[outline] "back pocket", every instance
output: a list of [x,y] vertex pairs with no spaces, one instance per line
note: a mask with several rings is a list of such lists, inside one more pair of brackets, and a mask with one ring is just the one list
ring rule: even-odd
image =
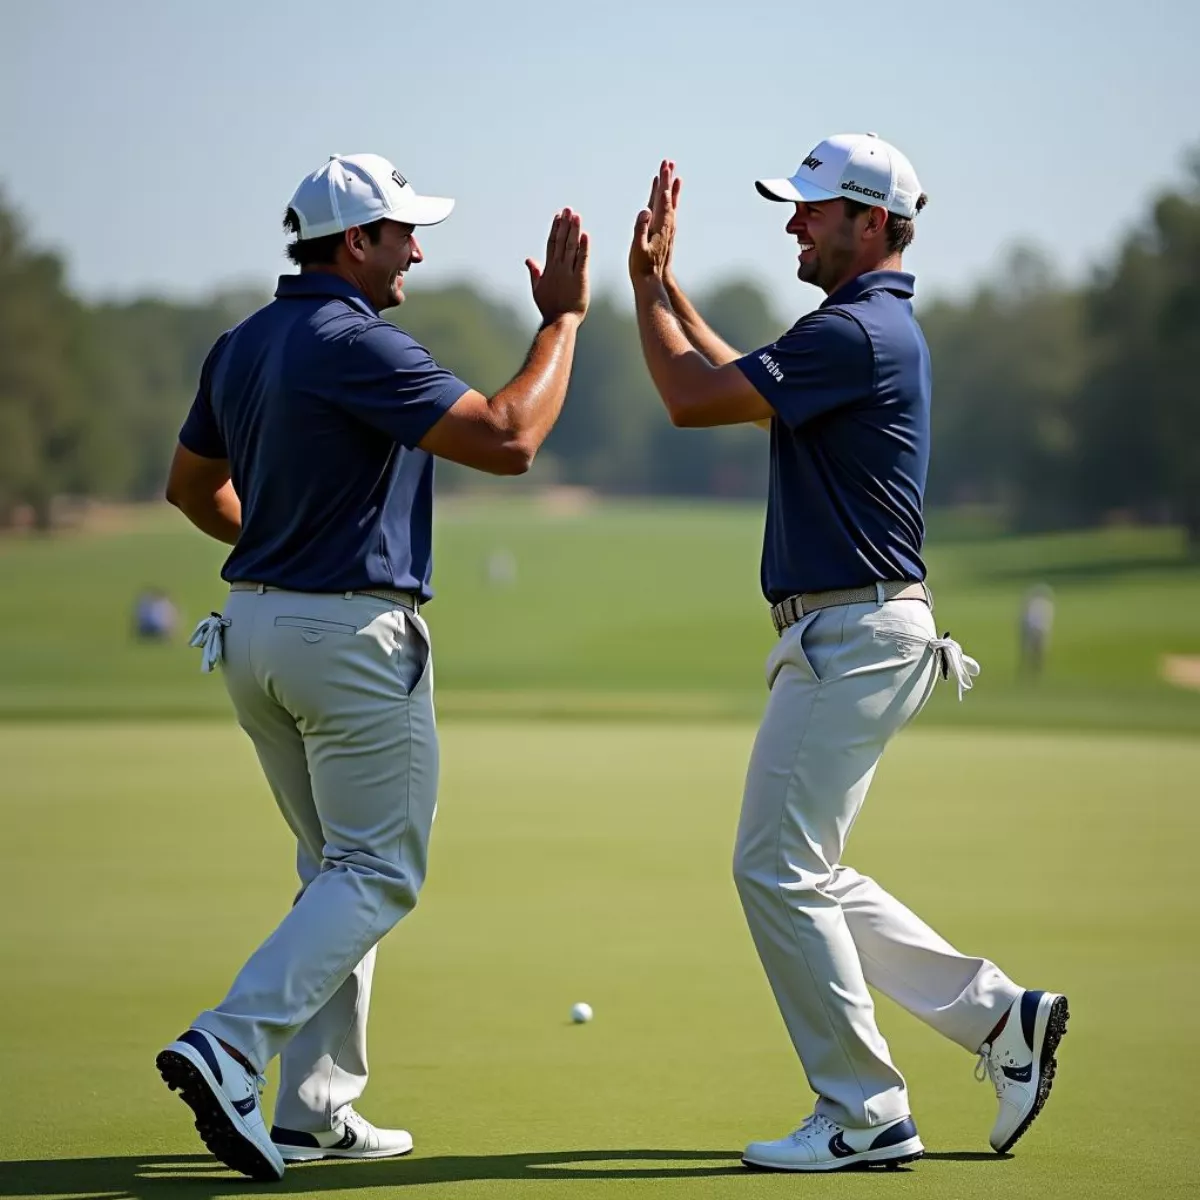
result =
[[274,623],[276,627],[284,627],[297,628],[304,634],[313,634],[312,640],[318,640],[323,633],[335,633],[351,635],[356,635],[358,631],[357,627],[351,624],[326,620],[304,616],[276,616]]
[[872,625],[872,635],[875,641],[883,643],[897,650],[906,657],[923,651],[928,645],[932,636],[916,625],[894,622]]

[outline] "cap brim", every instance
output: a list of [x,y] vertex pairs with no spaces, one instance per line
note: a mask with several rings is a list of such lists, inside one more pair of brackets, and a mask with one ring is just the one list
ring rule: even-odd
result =
[[772,201],[817,203],[841,198],[841,194],[817,186],[804,178],[793,177],[784,179],[772,179],[756,180],[755,185],[760,195]]
[[417,226],[428,226],[437,224],[445,220],[451,213],[455,205],[455,200],[450,198],[415,195],[406,197],[403,204],[387,214],[390,219]]
[[759,194],[765,198],[772,201],[793,202],[802,199],[790,179],[763,179],[755,181],[755,186]]

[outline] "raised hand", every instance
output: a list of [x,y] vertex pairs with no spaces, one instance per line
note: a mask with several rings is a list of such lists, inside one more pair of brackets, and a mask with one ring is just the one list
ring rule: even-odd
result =
[[581,216],[567,207],[554,217],[548,238],[544,266],[531,259],[526,260],[534,301],[546,322],[572,314],[582,319],[586,313],[590,297],[588,266],[590,251],[589,235],[581,229]]
[[665,278],[669,275],[676,227],[676,217],[682,181],[675,173],[675,162],[664,159],[653,181],[647,206],[637,216],[629,258],[630,276],[634,279],[652,276]]

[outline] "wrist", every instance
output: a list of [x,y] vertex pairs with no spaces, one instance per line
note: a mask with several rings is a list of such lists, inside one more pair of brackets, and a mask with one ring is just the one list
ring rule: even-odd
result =
[[652,272],[647,274],[634,276],[632,282],[635,295],[650,298],[656,296],[666,296],[667,289],[665,278],[656,272]]
[[583,320],[583,315],[575,312],[559,313],[543,317],[539,330],[551,328],[564,331],[577,329]]

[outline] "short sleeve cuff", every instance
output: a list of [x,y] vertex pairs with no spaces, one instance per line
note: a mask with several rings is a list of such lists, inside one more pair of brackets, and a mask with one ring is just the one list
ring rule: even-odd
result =
[[735,360],[735,364],[755,389],[776,411],[781,412],[778,400],[778,383],[771,371],[771,367],[766,360],[770,357],[766,350],[759,350],[745,355],[739,359]]
[[422,406],[419,417],[414,417],[413,423],[412,446],[415,448],[438,422],[471,387],[456,377],[450,375],[437,390],[429,396],[427,404]]
[[214,437],[212,433],[206,434],[189,423],[185,423],[178,436],[179,443],[186,449],[199,457],[216,460],[226,459],[228,455],[227,448],[218,436]]

